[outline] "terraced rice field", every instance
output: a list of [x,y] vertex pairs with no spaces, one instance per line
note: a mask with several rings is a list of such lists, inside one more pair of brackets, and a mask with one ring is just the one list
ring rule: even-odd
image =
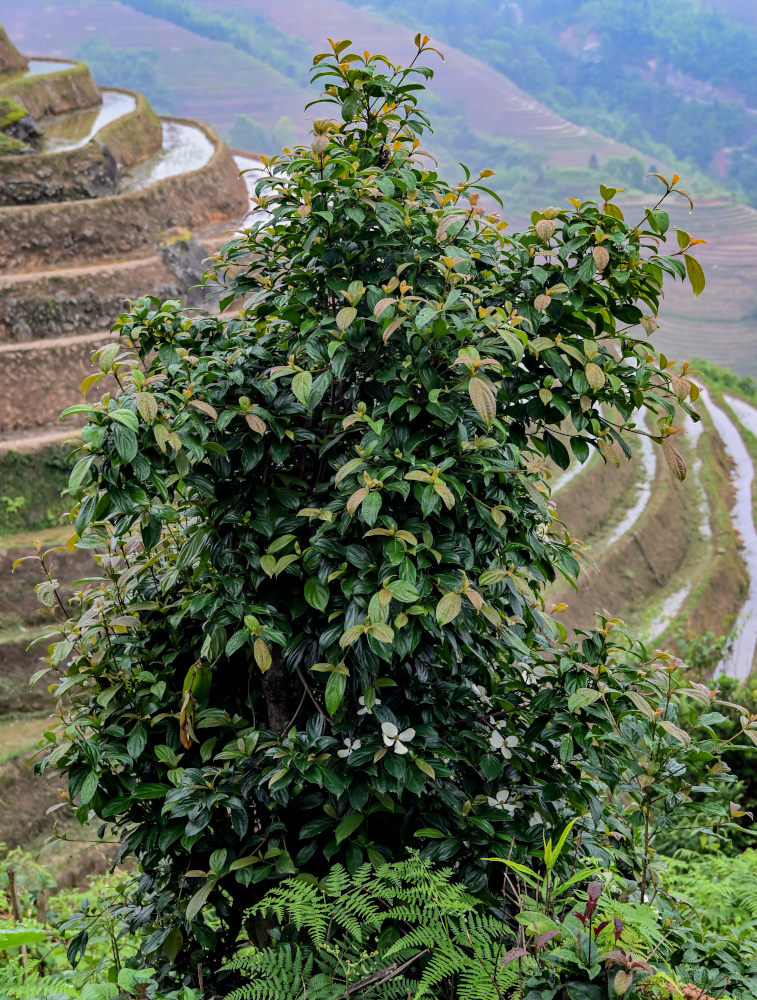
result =
[[674,478],[657,449],[640,448],[638,458],[618,471],[595,460],[584,469],[574,466],[557,482],[554,494],[558,516],[564,519],[572,535],[584,539],[586,562],[577,593],[562,585],[553,592],[553,600],[569,604],[562,620],[572,628],[590,627],[594,611],[605,608],[628,623],[632,630],[653,645],[668,645],[675,636],[713,631],[717,635],[732,626],[736,637],[721,665],[722,671],[743,679],[751,672],[757,653],[757,537],[754,514],[754,459],[744,444],[744,430],[757,433],[757,408],[744,400],[726,396],[727,407],[703,388],[700,407],[702,423],[688,422],[686,442],[681,445],[690,471],[683,485]]
[[672,223],[707,241],[706,245],[697,248],[697,256],[705,270],[707,285],[701,296],[694,299],[688,286],[672,285],[666,292],[662,313],[662,326],[655,336],[658,343],[674,357],[700,356],[740,373],[757,376],[757,285],[755,281],[755,263],[757,259],[757,210],[738,204],[723,201],[709,202],[695,202],[695,210],[691,215],[681,202],[671,213]]

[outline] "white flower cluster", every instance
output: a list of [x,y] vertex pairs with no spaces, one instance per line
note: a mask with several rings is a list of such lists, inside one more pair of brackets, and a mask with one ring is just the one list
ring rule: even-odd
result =
[[360,749],[362,744],[360,739],[353,740],[348,738],[344,739],[344,748],[337,751],[337,756],[346,759],[356,750]]

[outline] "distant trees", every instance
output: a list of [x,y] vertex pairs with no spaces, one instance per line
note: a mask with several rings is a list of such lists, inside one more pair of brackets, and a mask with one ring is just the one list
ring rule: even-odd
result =
[[245,115],[239,115],[235,120],[227,136],[230,145],[255,152],[267,154],[274,150],[293,145],[297,139],[297,134],[294,124],[288,116],[281,116],[271,129]]
[[103,86],[119,86],[134,90],[144,94],[150,103],[159,113],[168,114],[175,110],[173,95],[171,89],[160,77],[156,69],[157,51],[149,49],[114,46],[101,39],[89,39],[82,44],[77,51],[77,57],[88,64],[94,78]]
[[[495,16],[486,0],[469,0],[463,5],[445,0],[413,0],[413,12],[443,38],[487,62],[549,106],[557,109],[569,118],[638,147],[660,160],[687,158],[700,170],[743,189],[750,201],[757,204],[757,192],[747,154],[734,154],[727,178],[721,178],[712,161],[719,150],[748,142],[755,133],[755,119],[742,104],[757,106],[757,28],[693,0],[673,0],[662,7],[648,1],[630,4],[620,0],[607,0],[600,4],[585,0],[567,4],[558,0],[535,0],[526,4],[503,4]],[[400,20],[407,13],[405,0],[390,0],[384,8]]]

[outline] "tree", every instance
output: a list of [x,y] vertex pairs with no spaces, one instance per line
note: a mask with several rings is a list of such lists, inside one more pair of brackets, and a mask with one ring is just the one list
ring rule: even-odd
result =
[[[407,69],[339,42],[313,62],[340,120],[316,119],[312,144],[268,160],[256,188],[260,210],[243,235],[224,246],[208,278],[225,286],[222,308],[244,301],[237,318],[185,316],[178,303],[143,299],[118,320],[119,341],[99,352],[100,371],[84,384],[114,379],[100,401],[68,408],[88,417],[69,483],[77,546],[93,549],[102,574],[79,593],[79,616],[64,617],[50,659],[64,708],[40,768],[64,770],[81,819],[98,816],[140,863],[132,920],[154,930],[145,945],[181,970],[234,950],[246,909],[287,874],[322,875],[337,860],[351,871],[420,849],[425,860],[452,863],[459,879],[483,900],[502,883],[493,851],[535,865],[547,837],[581,816],[579,839],[560,864],[585,850],[617,854],[613,837],[629,845],[621,864],[644,879],[650,855],[637,852],[638,819],[606,839],[612,791],[640,767],[619,727],[625,716],[677,753],[672,724],[677,702],[646,658],[610,621],[572,645],[543,602],[544,587],[560,573],[573,580],[579,564],[550,503],[546,457],[563,467],[596,449],[613,462],[630,449],[640,408],[655,413],[658,439],[679,477],[684,463],[669,441],[676,406],[696,397],[696,387],[649,346],[664,273],[703,282],[686,233],[675,255],[657,250],[668,223],[660,202],[678,189],[676,176],[638,225],[627,224],[606,187],[602,199],[534,213],[529,231],[507,237],[498,216],[485,207],[487,169],[452,186],[438,177],[419,140],[428,123],[415,98],[432,71],[416,63],[430,46],[418,35],[416,57]],[[39,594],[51,606],[57,602],[53,580]],[[646,716],[644,696],[666,712]]]

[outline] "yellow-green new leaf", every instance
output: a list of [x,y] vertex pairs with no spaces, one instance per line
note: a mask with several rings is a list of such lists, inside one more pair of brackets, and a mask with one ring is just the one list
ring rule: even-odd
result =
[[260,562],[261,569],[270,577],[272,577],[276,570],[276,558],[272,555],[266,554],[261,557]]
[[342,331],[346,330],[352,323],[356,317],[358,311],[352,306],[347,306],[339,310],[336,317],[336,321],[338,328]]
[[297,373],[292,380],[291,388],[294,395],[303,405],[307,405],[312,386],[312,374],[308,371],[303,371]]
[[439,624],[443,626],[453,621],[459,615],[461,608],[461,595],[458,593],[448,593],[441,598],[438,603],[436,609],[436,617]]
[[452,509],[455,505],[455,499],[454,495],[447,485],[440,480],[435,480],[433,484],[434,491],[439,495],[447,508],[448,509]]
[[393,641],[394,635],[394,631],[389,625],[382,623],[373,623],[366,628],[367,634],[378,641],[385,644],[389,644]]
[[469,382],[469,394],[474,407],[479,415],[485,423],[487,427],[491,426],[496,416],[496,401],[494,393],[489,383],[478,376],[473,376]]
[[267,645],[263,639],[258,636],[255,641],[253,649],[254,657],[257,665],[263,674],[272,666],[272,655]]
[[604,386],[606,379],[604,372],[600,366],[593,362],[589,362],[585,368],[585,375],[591,389],[595,392],[599,391]]
[[436,776],[434,768],[426,761],[420,758],[416,757],[414,762],[418,768],[430,778],[434,780]]
[[688,277],[691,284],[694,296],[698,296],[705,288],[705,278],[703,270],[698,260],[689,254],[684,254],[684,258]]
[[346,630],[342,635],[339,641],[342,648],[345,648],[353,643],[365,633],[366,629],[364,625],[354,625]]
[[340,467],[335,476],[334,481],[335,486],[338,486],[342,480],[353,472],[361,468],[364,464],[363,459],[358,457],[350,460]]
[[151,424],[157,416],[158,412],[158,406],[155,397],[152,393],[142,391],[137,393],[135,398],[138,411],[145,423]]

